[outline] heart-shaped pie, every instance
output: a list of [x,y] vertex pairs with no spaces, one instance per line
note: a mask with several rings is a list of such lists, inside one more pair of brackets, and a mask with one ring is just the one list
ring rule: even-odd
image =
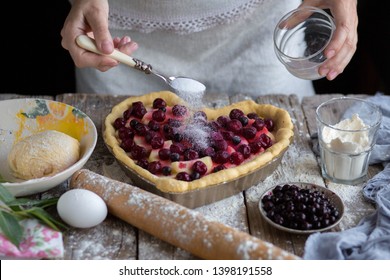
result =
[[224,183],[240,178],[266,165],[274,159],[281,156],[288,147],[293,135],[293,125],[287,111],[269,104],[258,104],[251,100],[242,101],[220,109],[204,108],[195,112],[181,99],[176,95],[168,91],[154,92],[141,96],[130,97],[115,106],[105,120],[103,137],[106,144],[119,162],[127,168],[153,185],[162,192],[182,193]]

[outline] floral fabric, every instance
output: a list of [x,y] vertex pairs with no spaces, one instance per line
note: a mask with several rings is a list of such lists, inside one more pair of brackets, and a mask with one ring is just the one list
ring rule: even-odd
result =
[[24,229],[24,236],[19,248],[13,244],[0,232],[0,259],[55,259],[62,258],[64,253],[62,234],[44,225],[40,224],[38,220],[32,219],[27,219],[20,222]]

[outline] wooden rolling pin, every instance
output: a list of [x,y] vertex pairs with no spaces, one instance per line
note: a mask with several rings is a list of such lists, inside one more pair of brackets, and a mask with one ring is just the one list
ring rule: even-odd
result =
[[72,176],[70,184],[71,188],[79,188],[91,190],[104,199],[111,214],[148,233],[175,246],[183,249],[203,259],[210,259],[214,260],[221,259],[225,260],[230,259],[265,259],[269,260],[278,259],[299,259],[299,257],[283,250],[270,243],[261,240],[250,235],[218,222],[207,220],[202,214],[164,198],[128,184],[111,179],[86,169],[81,169]]

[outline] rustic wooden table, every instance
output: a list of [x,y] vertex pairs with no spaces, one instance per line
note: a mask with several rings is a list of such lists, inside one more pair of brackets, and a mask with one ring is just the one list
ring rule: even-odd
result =
[[[268,95],[259,97],[254,100],[259,103],[268,103],[285,109],[290,113],[295,129],[294,141],[285,154],[280,164],[273,174],[263,181],[243,192],[236,195],[214,203],[194,209],[205,215],[208,219],[218,221],[266,241],[270,242],[287,251],[300,256],[304,254],[304,246],[307,236],[287,233],[271,227],[260,215],[258,206],[260,195],[267,189],[277,184],[285,182],[308,182],[325,186],[338,194],[344,200],[346,213],[341,223],[332,230],[341,231],[355,226],[361,218],[373,212],[374,208],[371,204],[365,201],[361,192],[363,184],[353,186],[337,184],[324,180],[321,175],[318,156],[316,152],[316,134],[315,109],[321,102],[341,94],[321,95],[305,98],[300,103],[295,95]],[[177,259],[197,259],[195,255],[173,246],[110,215],[103,223],[91,229],[71,229],[64,233],[65,259]],[[48,96],[34,95],[34,97],[53,99],[75,106],[91,117],[97,128],[99,137],[96,148],[91,157],[84,167],[98,173],[126,183],[131,183],[106,147],[101,136],[102,122],[113,106],[126,98],[126,96],[118,96],[87,94],[62,94],[55,96]],[[241,95],[229,99],[225,94],[209,94],[204,101],[205,105],[209,107],[221,107],[245,99],[252,97]],[[47,192],[39,195],[46,197],[51,196],[58,196],[68,189],[68,181]],[[16,98],[32,97],[16,94],[0,94],[0,100]],[[381,170],[381,166],[370,166],[368,177],[372,177]]]

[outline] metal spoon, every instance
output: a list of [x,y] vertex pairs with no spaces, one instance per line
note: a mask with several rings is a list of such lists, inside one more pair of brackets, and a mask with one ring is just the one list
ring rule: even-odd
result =
[[153,69],[152,65],[146,63],[140,60],[127,55],[115,49],[111,54],[103,54],[98,50],[96,45],[95,40],[86,35],[81,35],[76,38],[76,43],[82,48],[92,52],[110,57],[118,61],[143,72],[146,74],[152,74],[160,78],[174,90],[176,94],[185,93],[197,93],[202,92],[202,95],[207,88],[200,82],[190,78],[179,76],[172,76],[168,77],[162,74],[157,72]]

